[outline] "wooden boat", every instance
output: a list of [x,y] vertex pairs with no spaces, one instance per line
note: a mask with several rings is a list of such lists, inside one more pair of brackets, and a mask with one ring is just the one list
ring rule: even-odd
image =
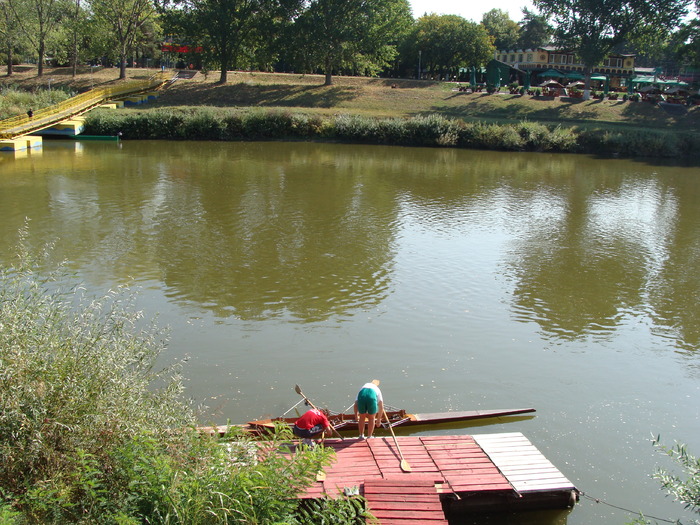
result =
[[[520,409],[502,409],[425,413],[408,413],[404,410],[387,410],[387,414],[391,427],[427,426],[469,421],[486,418],[493,418],[526,414],[535,412],[535,408],[522,408]],[[280,424],[292,426],[299,417],[277,417],[252,421],[236,426],[251,434],[260,435]],[[358,423],[353,413],[330,414],[329,420],[337,431],[358,431]],[[199,427],[201,432],[225,434],[229,426],[218,426],[214,427]],[[384,418],[383,423],[383,428],[389,428]]]

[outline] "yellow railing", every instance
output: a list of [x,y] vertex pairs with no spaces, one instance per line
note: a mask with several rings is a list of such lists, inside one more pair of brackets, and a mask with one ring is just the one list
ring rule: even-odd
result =
[[169,73],[159,72],[146,81],[136,80],[123,83],[113,86],[99,87],[65,100],[55,105],[35,111],[32,117],[26,115],[16,116],[0,121],[0,138],[12,138],[45,128],[76,115],[80,114],[106,101],[127,95],[155,89],[161,86],[170,79]]

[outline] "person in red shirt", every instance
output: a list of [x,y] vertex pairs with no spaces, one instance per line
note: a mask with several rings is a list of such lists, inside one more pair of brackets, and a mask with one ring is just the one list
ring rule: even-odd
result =
[[312,408],[299,418],[295,423],[292,430],[294,435],[301,438],[303,443],[307,445],[314,445],[312,440],[320,436],[323,439],[325,431],[329,430],[331,425],[328,419],[327,414],[320,410]]

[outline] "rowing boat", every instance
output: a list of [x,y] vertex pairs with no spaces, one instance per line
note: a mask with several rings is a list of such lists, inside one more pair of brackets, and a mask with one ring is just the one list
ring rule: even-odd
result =
[[[387,414],[391,427],[427,426],[463,422],[487,418],[493,418],[526,414],[535,412],[535,408],[523,408],[519,409],[501,409],[445,412],[431,413],[408,413],[404,410],[388,410]],[[245,431],[257,435],[263,434],[278,425],[287,425],[291,427],[299,417],[277,417],[252,421],[239,425],[234,425]],[[353,413],[330,414],[329,420],[337,431],[358,431],[358,423]],[[227,432],[229,426],[218,426],[214,427],[202,427],[199,431],[223,434]],[[383,426],[389,428],[384,421]]]

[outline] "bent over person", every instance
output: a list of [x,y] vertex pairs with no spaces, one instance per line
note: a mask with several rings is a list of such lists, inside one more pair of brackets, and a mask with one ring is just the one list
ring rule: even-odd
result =
[[295,423],[292,430],[294,435],[301,438],[303,443],[310,446],[315,445],[312,440],[320,436],[323,438],[325,431],[329,429],[331,425],[326,414],[322,411],[313,407],[300,417]]
[[367,421],[367,438],[372,438],[375,426],[380,422],[384,410],[382,394],[378,386],[381,382],[376,379],[366,384],[359,390],[354,406],[355,417],[358,421],[359,435],[359,439],[365,439],[364,428]]

